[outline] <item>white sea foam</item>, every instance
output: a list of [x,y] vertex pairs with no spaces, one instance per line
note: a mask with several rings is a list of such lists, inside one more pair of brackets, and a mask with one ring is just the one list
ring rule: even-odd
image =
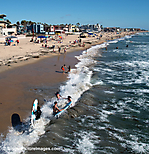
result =
[[112,91],[104,91],[105,93],[110,94],[114,94],[114,92]]
[[98,79],[97,80],[93,79],[95,80],[92,80],[92,84],[93,86],[98,85],[104,85],[104,82],[103,81]]
[[44,132],[44,127],[46,123],[44,119],[42,118],[38,121],[37,121],[34,127],[35,128],[30,128],[27,130],[22,134],[20,134],[11,127],[9,130],[9,132],[6,137],[6,138],[2,144],[2,146],[1,146],[3,151],[6,151],[3,153],[16,154],[22,152],[24,152],[26,149],[26,147],[34,143],[39,139],[40,135],[44,134],[45,130]]
[[80,136],[83,138],[79,139],[77,145],[76,143],[78,151],[84,154],[89,154],[93,153],[94,148],[95,148],[93,143],[92,142],[90,138],[93,137],[93,134],[89,133],[88,135],[88,133],[86,134],[82,133]]
[[117,38],[116,40],[108,41],[109,44],[113,43],[117,43],[118,42]]
[[129,39],[133,37],[131,36],[135,36],[133,35],[127,35],[123,38]]
[[137,33],[137,35],[144,36],[144,35],[148,36],[149,34],[149,32],[145,32],[141,33]]

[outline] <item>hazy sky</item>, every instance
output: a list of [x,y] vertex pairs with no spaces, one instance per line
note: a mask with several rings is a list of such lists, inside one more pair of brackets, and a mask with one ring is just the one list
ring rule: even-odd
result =
[[50,24],[75,24],[79,22],[81,24],[94,24],[98,23],[103,25],[104,27],[107,26],[134,27],[148,29],[149,31],[149,0],[5,0],[0,0],[0,14],[6,14],[8,19],[13,23],[15,23],[18,21],[25,20]]

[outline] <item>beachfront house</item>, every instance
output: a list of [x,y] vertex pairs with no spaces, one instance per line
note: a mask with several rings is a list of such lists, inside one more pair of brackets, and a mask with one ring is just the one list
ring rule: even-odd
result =
[[5,19],[6,15],[2,14],[0,14],[0,27],[5,28],[6,28],[6,27],[8,23]]
[[102,30],[104,30],[104,32],[117,32],[117,33],[121,32],[121,28],[119,27],[106,27]]
[[89,24],[87,25],[82,25],[79,27],[82,32],[100,32],[101,30],[101,25],[99,24],[92,24],[94,25]]
[[68,26],[68,31],[71,32],[72,32],[72,25],[70,23]]
[[17,26],[14,24],[8,24],[5,29],[4,27],[3,29],[2,32],[3,30],[3,35],[8,35],[17,34]]
[[2,27],[0,25],[0,37],[2,34]]
[[31,25],[27,25],[27,32],[41,34],[45,34],[44,27],[44,25],[40,24],[33,24]]
[[54,35],[55,33],[55,29],[53,25],[45,25],[44,28],[45,30],[45,34]]
[[10,22],[4,18],[7,16],[4,14],[0,14],[0,35],[10,35],[18,33],[17,32],[17,26],[14,24],[10,24]]
[[79,32],[80,30],[76,25],[70,24],[68,26],[68,32]]
[[59,34],[64,33],[64,30],[63,30],[65,27],[66,26],[62,24],[60,25],[54,25],[55,34]]
[[55,28],[52,24],[50,27],[50,32],[55,32]]
[[73,25],[72,26],[72,32],[75,32],[75,27],[77,26]]

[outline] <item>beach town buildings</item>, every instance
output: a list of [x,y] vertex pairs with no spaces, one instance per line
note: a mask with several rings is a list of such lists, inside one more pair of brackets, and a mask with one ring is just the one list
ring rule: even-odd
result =
[[38,24],[35,24],[27,26],[27,31],[28,33],[47,34],[59,34],[64,33],[68,34],[66,33],[81,32],[100,32],[101,30],[101,25],[97,24],[93,25],[88,24],[88,25],[77,26],[79,25],[70,24],[68,25],[69,24],[63,25],[65,24],[55,25],[49,25],[45,24],[47,25]]
[[100,32],[101,30],[105,32],[116,32],[118,33],[124,31],[135,31],[135,30],[139,31],[141,29],[129,28],[123,28],[123,29],[119,27],[108,27],[102,28],[102,25],[98,24],[93,24],[81,25],[81,27],[79,23],[75,24],[77,25],[72,24],[68,24],[52,25],[37,23],[37,24],[34,22],[22,20],[21,23],[22,24],[12,24],[6,19],[6,15],[4,14],[0,14],[0,35],[5,36],[3,35],[20,34],[51,34],[59,34],[64,33],[66,34],[71,33],[69,34],[76,32],[85,32],[89,33]]
[[102,30],[105,32],[120,32],[122,29],[119,27],[106,27]]
[[101,30],[101,25],[99,24],[92,24],[94,25],[89,24],[87,25],[82,25],[78,28],[83,32],[100,32]]
[[62,24],[58,25],[52,25],[48,26],[48,25],[45,26],[45,30],[46,34],[54,34],[52,33],[56,34],[67,33],[76,32],[80,31],[79,30],[78,26],[77,28],[76,25],[69,24],[68,26],[68,24],[64,25],[65,24]]
[[44,34],[45,34],[44,27],[44,25],[40,24],[33,24],[31,25],[27,25],[27,32],[31,33]]
[[2,35],[2,36],[4,35],[8,36],[6,35],[10,35],[14,33],[15,35],[17,32],[17,26],[15,24],[11,24],[8,20],[5,19],[6,15],[4,14],[0,14],[0,35]]

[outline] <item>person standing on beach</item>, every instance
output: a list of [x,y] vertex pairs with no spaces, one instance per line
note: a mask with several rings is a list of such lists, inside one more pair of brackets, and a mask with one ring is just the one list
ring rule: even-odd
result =
[[56,52],[54,51],[55,45],[53,45],[53,52]]
[[60,54],[61,48],[59,47],[58,46],[59,50],[59,54]]
[[65,72],[64,66],[61,67],[61,68],[63,72],[63,75],[65,73],[64,70]]
[[19,40],[17,38],[16,43],[17,41],[17,46],[19,44]]
[[69,64],[67,73],[70,72],[71,68]]
[[67,68],[65,65],[65,63],[61,68],[63,72],[64,75],[65,73],[65,68]]
[[66,46],[64,49],[64,53],[66,53]]

